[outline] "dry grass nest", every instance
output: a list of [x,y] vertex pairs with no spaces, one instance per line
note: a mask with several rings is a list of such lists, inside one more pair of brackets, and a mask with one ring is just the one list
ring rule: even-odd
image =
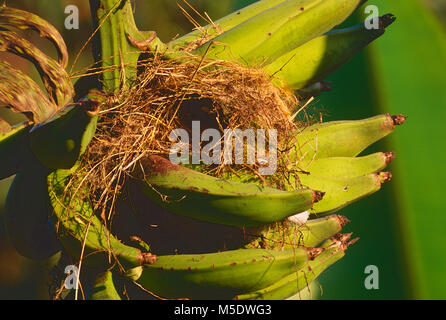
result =
[[245,171],[251,173],[254,180],[278,188],[283,188],[281,183],[290,173],[287,167],[285,154],[290,147],[290,132],[306,125],[293,119],[292,113],[299,105],[299,101],[295,94],[272,83],[271,77],[262,72],[261,68],[251,68],[224,61],[209,60],[194,56],[183,57],[179,60],[169,60],[156,56],[139,62],[137,81],[130,88],[116,94],[108,95],[107,103],[102,104],[96,133],[81,161],[79,174],[72,179],[81,179],[90,191],[90,197],[94,208],[109,218],[113,215],[120,192],[141,159],[149,155],[158,155],[167,157],[174,142],[169,140],[169,134],[175,129],[182,128],[191,131],[191,122],[195,120],[200,121],[201,129],[214,128],[223,133],[225,129],[276,129],[278,139],[278,162],[276,174],[262,177],[258,173],[259,164],[249,165],[209,165],[201,167],[201,171],[216,176],[222,176],[227,173],[236,174]]

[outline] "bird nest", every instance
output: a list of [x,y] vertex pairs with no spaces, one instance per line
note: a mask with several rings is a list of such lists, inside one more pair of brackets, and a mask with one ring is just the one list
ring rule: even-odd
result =
[[[290,174],[282,154],[287,152],[291,137],[289,132],[305,125],[301,122],[293,121],[291,112],[299,105],[298,99],[293,93],[273,84],[272,79],[259,68],[249,68],[232,62],[209,60],[191,55],[180,59],[169,60],[157,55],[139,62],[137,81],[127,90],[108,95],[107,102],[102,104],[96,133],[81,161],[78,174],[72,178],[78,181],[72,185],[84,184],[90,191],[90,197],[95,209],[101,211],[103,218],[112,216],[120,193],[127,180],[131,177],[140,160],[150,155],[157,155],[168,157],[176,142],[172,140],[172,132],[177,129],[184,129],[191,137],[194,133],[193,123],[199,123],[200,136],[207,129],[214,129],[222,134],[222,140],[215,142],[215,147],[224,144],[225,129],[274,129],[277,134],[277,168],[276,173],[266,177],[258,173],[263,164],[257,161],[249,164],[225,165],[223,159],[220,163],[199,166],[201,171],[216,176],[223,176],[229,172],[236,175],[241,172],[247,172],[258,182],[280,188],[285,175]],[[257,149],[247,141],[245,145],[245,160],[249,148]]]

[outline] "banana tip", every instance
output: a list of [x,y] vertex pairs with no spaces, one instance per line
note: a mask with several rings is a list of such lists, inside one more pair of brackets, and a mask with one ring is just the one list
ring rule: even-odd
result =
[[359,238],[350,239],[352,238],[353,233],[350,233],[346,234],[338,234],[334,237],[332,239],[334,242],[335,240],[339,247],[342,251],[346,251],[350,246],[356,243],[359,239]]
[[404,124],[408,117],[403,115],[396,115],[392,116],[392,118],[394,125],[400,125]]
[[335,216],[338,221],[341,228],[345,227],[349,222],[350,224],[350,220],[347,217],[339,215],[337,215]]
[[158,258],[157,256],[150,253],[141,253],[141,258],[140,256],[141,264],[141,265],[148,264],[154,264],[156,263]]
[[390,181],[392,178],[392,174],[389,172],[380,172],[379,175],[380,182],[383,183]]
[[325,192],[313,190],[313,203],[316,203],[322,200],[325,195]]
[[386,164],[390,164],[396,156],[395,152],[388,152],[384,154]]
[[396,21],[396,16],[395,16],[392,14],[387,14],[381,17],[380,17],[379,21],[380,27],[384,29],[391,25],[392,24]]

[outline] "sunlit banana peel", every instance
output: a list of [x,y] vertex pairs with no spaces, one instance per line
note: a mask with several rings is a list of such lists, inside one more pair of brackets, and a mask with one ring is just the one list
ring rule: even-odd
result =
[[226,16],[210,24],[171,41],[168,45],[173,49],[190,51],[203,44],[203,42],[207,42],[207,39],[211,38],[211,39],[225,32],[255,16],[285,1],[286,0],[261,0]]
[[294,146],[290,151],[288,156],[290,165],[302,166],[308,165],[311,161],[324,158],[341,157],[355,157],[371,145],[389,135],[394,131],[396,126],[402,125],[405,121],[407,117],[400,115],[392,116],[385,114],[366,119],[351,121],[339,121],[320,123],[303,129],[292,134],[295,135]]
[[323,177],[311,175],[300,175],[299,178],[301,184],[309,187],[319,188],[325,192],[324,198],[313,206],[311,212],[319,216],[336,212],[348,205],[358,201],[380,190],[383,183],[391,180],[391,174],[387,172],[382,172],[378,173],[374,173],[352,178],[337,178]]
[[[276,6],[257,15],[211,40],[192,52],[196,54],[206,54],[211,58],[226,60],[238,60],[244,63],[258,64],[264,62],[271,62],[283,55],[317,36],[321,35],[343,22],[365,0],[289,0],[281,3]],[[248,33],[251,37],[244,37]]]
[[[311,161],[309,163],[299,164],[298,171],[303,175],[308,175],[337,178],[353,178],[380,171],[386,168],[395,157],[395,152],[384,153],[380,152],[366,156],[358,157],[337,157],[323,158]],[[290,169],[297,169],[293,166],[290,166]]]

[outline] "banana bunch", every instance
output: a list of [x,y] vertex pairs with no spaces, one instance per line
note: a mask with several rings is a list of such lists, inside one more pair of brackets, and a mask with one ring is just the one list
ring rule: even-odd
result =
[[[391,174],[383,171],[394,157],[394,153],[379,153],[357,157],[369,146],[393,132],[396,126],[404,123],[406,117],[383,115],[363,120],[320,123],[290,133],[294,145],[285,155],[292,176],[283,183],[284,189],[267,187],[253,180],[253,174],[229,175],[224,179],[204,174],[198,168],[192,169],[177,165],[155,154],[140,159],[134,170],[131,181],[148,201],[176,216],[211,225],[220,225],[244,231],[245,244],[215,253],[156,255],[157,249],[136,236],[131,243],[112,232],[107,220],[93,206],[89,198],[88,187],[80,183],[85,175],[79,161],[93,138],[100,119],[100,109],[107,91],[116,91],[128,86],[134,72],[126,73],[127,79],[114,69],[103,74],[102,85],[75,92],[65,69],[68,59],[65,43],[55,28],[34,14],[7,7],[0,7],[0,50],[14,53],[31,61],[40,72],[47,94],[28,77],[5,62],[0,62],[0,102],[28,117],[28,122],[12,127],[0,118],[0,179],[16,175],[6,201],[4,216],[10,239],[20,254],[35,259],[45,259],[63,250],[76,265],[95,275],[87,289],[88,297],[94,299],[122,299],[130,286],[141,289],[156,298],[175,299],[284,299],[297,296],[322,272],[344,256],[347,248],[357,240],[340,233],[348,220],[340,215],[329,215],[379,190],[382,184],[391,179]],[[106,0],[91,2],[101,39],[95,57],[104,67],[123,64],[118,60],[125,51],[124,62],[136,62],[143,51],[165,52],[166,58],[192,54],[214,59],[242,62],[263,69],[276,84],[308,97],[326,90],[325,78],[343,65],[370,42],[378,38],[395,19],[391,14],[380,18],[379,29],[369,31],[364,24],[347,29],[331,30],[347,19],[365,0],[261,0],[210,25],[163,45],[153,32],[140,32],[135,26],[129,1]],[[33,29],[56,45],[59,58],[56,62],[11,29]],[[81,79],[75,88],[85,86]],[[144,215],[149,217],[154,213],[145,211]]]

